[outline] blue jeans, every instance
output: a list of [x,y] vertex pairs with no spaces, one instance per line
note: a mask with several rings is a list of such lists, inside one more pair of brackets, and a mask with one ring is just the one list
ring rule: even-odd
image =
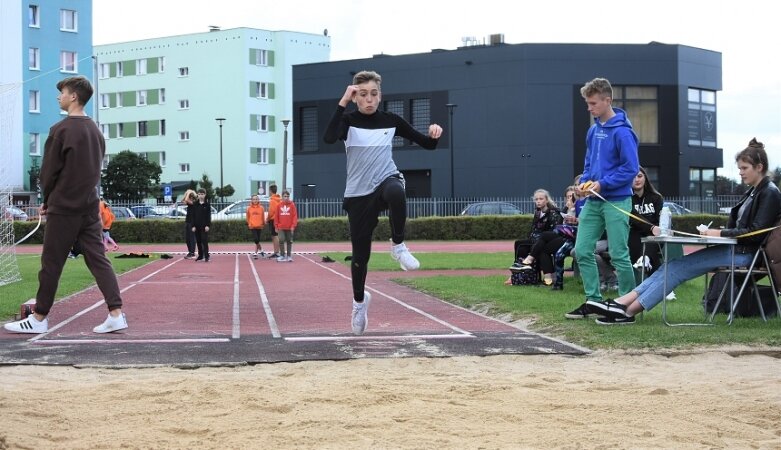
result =
[[[642,305],[644,310],[650,310],[662,301],[664,297],[674,290],[674,288],[686,281],[703,275],[720,267],[729,267],[731,255],[731,245],[717,245],[702,249],[680,258],[671,261],[662,266],[633,290],[638,294],[637,301]],[[749,266],[754,256],[753,253],[735,253],[735,267]],[[664,281],[665,271],[667,275],[667,290],[664,289]]]

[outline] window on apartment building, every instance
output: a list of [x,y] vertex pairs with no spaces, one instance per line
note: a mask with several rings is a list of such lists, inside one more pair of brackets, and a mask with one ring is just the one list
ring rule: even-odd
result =
[[116,63],[117,71],[117,77],[123,77],[124,75],[124,65],[122,61]]
[[268,50],[258,49],[251,49],[252,55],[252,63],[256,65],[263,66],[268,66],[268,58],[269,54]]
[[252,82],[252,90],[251,95],[252,97],[265,99],[269,98],[269,83],[265,82]]
[[158,71],[159,73],[163,73],[165,70],[165,57],[159,57],[158,60]]
[[[391,101],[385,101],[385,111],[393,113],[403,118],[404,118],[404,100],[393,100]],[[393,137],[392,146],[395,147],[400,147],[404,146],[404,138],[397,136]]]
[[110,108],[110,102],[111,96],[114,94],[100,94],[100,106],[98,106],[102,109]]
[[124,135],[124,123],[118,123],[117,126],[118,133],[117,136],[118,138],[122,138]]
[[38,133],[29,133],[29,155],[36,156],[41,156],[40,134]]
[[659,117],[658,88],[654,86],[613,86],[613,106],[620,108],[626,111],[641,144],[659,144]]
[[100,129],[105,139],[109,139],[110,133],[110,128],[108,124],[100,124]]
[[258,164],[269,164],[269,156],[270,148],[253,148],[254,156],[253,160]]
[[37,90],[29,90],[29,112],[35,113],[40,112],[40,92]]
[[300,125],[298,128],[300,130],[301,146],[301,152],[314,152],[318,150],[319,137],[318,132],[318,122],[317,118],[318,112],[318,107],[303,107],[300,111],[301,116]]
[[165,167],[166,165],[166,153],[165,151],[161,151],[160,154],[159,163],[161,167]]
[[40,28],[40,9],[38,5],[28,5],[28,27],[35,27]]
[[159,99],[158,104],[165,104],[166,99],[165,94],[165,88],[161,88],[159,91]]
[[139,121],[137,124],[137,136],[139,137],[143,137],[148,136],[148,125],[147,121]]
[[258,118],[257,132],[258,131],[265,132],[269,131],[269,120],[270,116],[266,115],[260,115],[256,117]]
[[268,189],[270,182],[267,180],[254,180],[253,182],[255,189],[255,193],[256,191],[258,195],[263,196],[267,196],[268,194]]
[[78,32],[78,15],[77,11],[64,9],[60,9],[60,30],[63,31]]
[[179,109],[185,110],[183,109],[189,109],[189,99],[183,99],[179,100]]
[[28,69],[33,70],[40,70],[40,49],[38,48],[30,47],[28,50]]
[[147,104],[147,91],[145,90],[140,90],[142,91],[137,91],[136,104],[138,106],[143,106]]
[[147,74],[147,60],[145,59],[138,59],[140,60],[136,60],[136,75],[143,75]]
[[189,135],[189,131],[180,131],[179,134],[179,140],[182,141],[189,141],[190,137]]
[[99,65],[99,79],[106,79],[110,77],[110,64],[106,63],[102,63],[100,64]]
[[166,123],[165,119],[161,119],[163,120],[160,120],[160,136],[165,136],[166,134]]
[[68,51],[61,51],[60,70],[63,72],[74,73],[78,71],[78,66],[77,62],[78,58],[76,52]]
[[689,146],[712,147],[716,147],[716,92],[694,88],[688,88],[688,95],[687,127],[688,141]]
[[431,122],[430,99],[425,98],[421,99],[411,99],[411,124],[415,129],[424,134],[428,134],[428,128]]
[[180,163],[179,166],[179,173],[189,173],[190,171],[190,167],[189,163]]
[[180,77],[184,77],[189,76],[189,68],[187,67],[181,67],[177,70],[179,71],[179,75]]
[[124,106],[123,101],[123,96],[121,92],[118,92],[114,94],[116,97],[116,105],[119,109],[120,108]]

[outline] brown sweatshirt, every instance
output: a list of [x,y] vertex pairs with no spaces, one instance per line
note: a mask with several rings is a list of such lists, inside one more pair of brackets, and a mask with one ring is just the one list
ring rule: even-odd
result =
[[79,215],[98,211],[99,199],[97,188],[100,181],[102,162],[105,152],[105,140],[97,125],[88,116],[69,116],[51,127],[45,144],[40,176],[40,181],[44,203],[48,213],[72,215]]

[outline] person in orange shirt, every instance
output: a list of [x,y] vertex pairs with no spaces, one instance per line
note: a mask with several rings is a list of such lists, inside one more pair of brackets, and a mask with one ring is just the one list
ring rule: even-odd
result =
[[113,239],[110,234],[110,230],[114,220],[115,220],[115,216],[110,208],[101,197],[100,206],[100,216],[102,224],[103,241],[105,250],[106,252],[110,251],[118,251],[118,245]]
[[281,201],[281,197],[277,192],[278,189],[276,184],[270,184],[269,189],[271,194],[269,198],[269,207],[267,224],[269,224],[271,232],[274,253],[268,257],[271,258],[277,258],[281,255],[280,248],[279,237],[275,226],[276,214],[276,209]]
[[[280,245],[282,249],[280,256],[277,258],[277,262],[292,262],[292,251],[293,233],[297,225],[298,219],[297,210],[295,205],[291,199],[288,191],[284,191],[282,195],[282,200],[276,209],[276,218],[275,224],[280,240]],[[282,243],[286,247],[282,248]]]
[[259,196],[257,194],[251,196],[251,202],[246,212],[246,218],[249,230],[251,231],[255,245],[255,251],[252,258],[258,260],[258,255],[264,256],[260,242],[261,231],[265,225],[265,211],[259,200]]

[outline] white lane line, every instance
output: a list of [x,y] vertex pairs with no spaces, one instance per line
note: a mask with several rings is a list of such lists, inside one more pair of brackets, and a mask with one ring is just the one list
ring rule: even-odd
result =
[[287,341],[294,342],[307,342],[330,341],[343,341],[348,340],[352,341],[361,340],[379,341],[388,340],[409,340],[432,339],[467,339],[476,338],[476,336],[469,334],[452,334],[448,335],[440,334],[428,334],[424,335],[393,335],[389,336],[383,335],[342,336],[318,336],[296,337],[289,337],[283,338]]
[[233,322],[232,339],[240,339],[240,303],[239,290],[240,286],[239,279],[239,256],[235,255],[235,267],[233,285],[234,283],[233,302],[233,314],[232,316]]
[[204,343],[219,343],[230,342],[230,338],[183,338],[179,339],[85,339],[81,340],[77,339],[62,339],[40,340],[34,343],[39,344],[102,344],[125,343]]
[[[74,315],[51,328],[46,332],[29,339],[28,342],[34,342],[42,339],[51,333],[63,327],[83,315],[104,304],[106,300],[102,299],[95,304],[80,311]],[[178,259],[163,267],[153,272],[136,282],[134,282],[119,291],[123,293],[141,283],[145,280],[167,269],[182,260]]]
[[[469,336],[473,334],[460,328],[434,316],[426,312],[408,304],[390,295],[368,286],[366,286],[365,289],[372,291],[387,298],[408,309],[442,325],[458,333]],[[324,265],[305,256],[301,257],[305,259],[351,282],[351,278],[344,275]]]
[[274,338],[280,338],[281,334],[279,330],[268,300],[265,290],[258,273],[248,253],[247,259],[252,270],[260,295],[262,305],[267,318],[271,333]]

